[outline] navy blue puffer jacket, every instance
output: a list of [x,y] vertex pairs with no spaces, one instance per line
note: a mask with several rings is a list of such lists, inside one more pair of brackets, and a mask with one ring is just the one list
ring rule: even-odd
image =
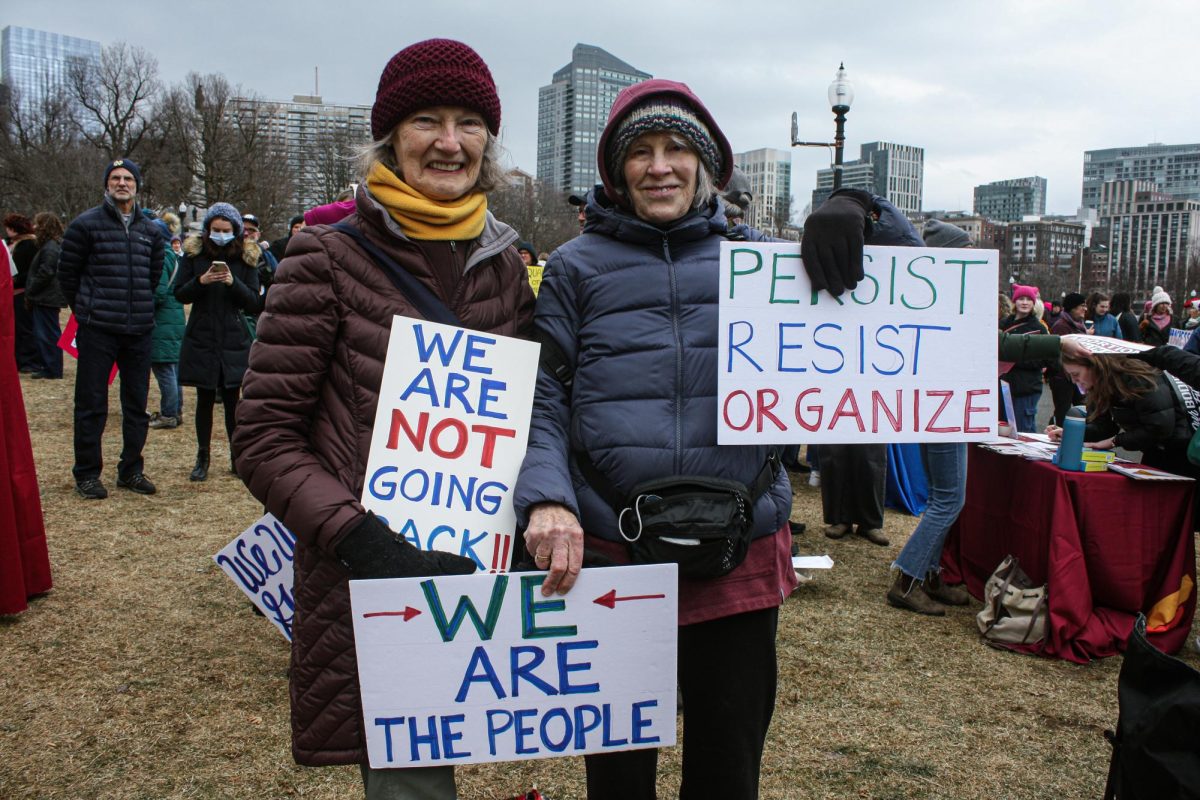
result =
[[[716,446],[719,249],[727,223],[717,203],[661,229],[611,206],[599,190],[589,197],[588,220],[583,234],[553,252],[546,267],[536,307],[535,328],[558,344],[575,376],[569,390],[544,370],[539,371],[528,450],[513,496],[520,526],[527,525],[530,506],[544,502],[559,503],[573,510],[587,535],[618,541],[616,513],[583,479],[572,453],[584,450],[622,498],[641,481],[678,475],[718,477],[751,484],[768,458],[768,446]],[[753,512],[755,537],[779,531],[791,508],[791,488],[782,470],[770,489],[757,499]],[[746,228],[747,239],[764,241],[764,235]]]
[[140,334],[152,330],[155,323],[154,293],[160,279],[163,262],[164,240],[158,228],[135,205],[128,231],[116,208],[106,196],[103,204],[84,212],[71,222],[65,234],[58,263],[58,280],[67,301],[81,326],[88,325],[116,334]]

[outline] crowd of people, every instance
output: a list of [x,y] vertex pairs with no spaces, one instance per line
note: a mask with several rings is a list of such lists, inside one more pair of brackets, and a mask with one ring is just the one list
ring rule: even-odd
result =
[[[453,767],[374,770],[367,763],[347,580],[471,573],[477,565],[456,555],[419,550],[359,503],[392,317],[425,317],[413,281],[463,327],[543,342],[528,452],[513,493],[527,561],[545,573],[542,594],[568,594],[585,563],[680,562],[679,665],[684,721],[681,797],[753,797],[775,698],[777,610],[793,587],[790,458],[766,446],[716,446],[718,248],[728,237],[761,242],[767,237],[739,222],[750,196],[719,123],[686,84],[655,78],[625,89],[614,102],[596,152],[602,185],[570,203],[579,213],[581,235],[546,255],[488,211],[487,194],[499,185],[500,100],[489,68],[464,43],[436,38],[405,47],[384,65],[371,115],[372,144],[363,150],[354,194],[290,220],[287,236],[266,244],[258,217],[219,201],[189,234],[172,214],[156,215],[138,205],[141,169],[127,158],[104,165],[102,202],[66,225],[49,213],[3,219],[14,263],[15,365],[35,379],[62,378],[60,311],[69,306],[75,321],[74,481],[80,497],[107,498],[100,441],[107,422],[109,372],[119,371],[123,442],[115,485],[140,494],[156,493],[142,458],[148,429],[175,429],[184,422],[183,386],[193,388],[196,457],[189,479],[207,480],[215,406],[220,402],[235,469],[255,497],[297,536],[291,680],[294,759],[305,765],[358,764],[367,797],[455,797]],[[1033,431],[1044,385],[1055,399],[1055,426],[1083,400],[1092,446],[1141,449],[1150,463],[1187,471],[1182,454],[1194,426],[1184,400],[1200,357],[1164,346],[1172,328],[1200,330],[1195,319],[1175,320],[1168,293],[1156,288],[1140,317],[1131,312],[1129,295],[1073,294],[1046,303],[1035,286],[1014,285],[1000,300],[999,345],[1017,431]],[[883,197],[842,188],[807,219],[801,252],[813,289],[839,296],[863,280],[863,244],[970,247],[965,231],[933,219],[920,232]],[[969,600],[966,591],[940,582],[940,548],[961,507],[966,478],[965,444],[921,446],[930,485],[930,508],[894,562],[888,604],[931,616]],[[618,515],[628,498],[657,485],[664,493],[695,476],[725,481],[752,510],[715,555],[698,541],[629,548]],[[890,544],[882,528],[886,444],[810,447],[810,467],[820,476],[826,536]],[[636,750],[585,758],[590,798],[654,798],[657,750]],[[1091,358],[1068,337],[1084,333],[1133,339],[1157,346],[1139,357]],[[151,372],[161,392],[158,412],[146,413]],[[545,267],[536,302],[527,268]],[[674,376],[650,387],[641,375]]]

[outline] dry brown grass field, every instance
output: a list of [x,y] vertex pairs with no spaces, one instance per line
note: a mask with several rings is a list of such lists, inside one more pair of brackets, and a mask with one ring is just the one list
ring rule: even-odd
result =
[[[105,447],[108,500],[87,502],[74,495],[71,474],[73,363],[63,381],[22,380],[42,492],[55,586],[23,615],[0,618],[0,798],[361,798],[357,768],[297,768],[289,755],[286,643],[217,568],[210,557],[262,512],[227,466],[227,447],[218,418],[211,477],[205,484],[188,483],[195,445],[191,419],[177,430],[151,431],[146,450],[146,473],[158,484],[158,495],[142,497],[114,487],[120,424],[114,389]],[[805,552],[831,554],[837,565],[786,599],[780,619],[778,700],[762,768],[762,798],[1098,798],[1102,792],[1110,752],[1101,732],[1115,725],[1119,656],[1084,666],[997,651],[982,644],[974,626],[976,608],[954,609],[945,619],[924,618],[887,607],[884,601],[890,563],[915,525],[914,518],[889,510],[886,527],[891,547],[820,537],[820,491],[799,484],[794,515],[811,529],[800,541]],[[554,800],[584,797],[581,760],[568,759],[460,768],[459,783],[463,800],[510,797],[534,784]],[[678,790],[678,749],[662,752],[659,793],[668,798]],[[186,416],[195,396],[185,390]]]

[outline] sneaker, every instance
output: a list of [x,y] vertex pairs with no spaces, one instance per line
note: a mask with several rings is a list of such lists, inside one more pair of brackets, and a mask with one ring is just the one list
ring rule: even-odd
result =
[[180,419],[178,416],[164,416],[156,412],[151,417],[149,423],[149,427],[153,429],[173,429],[179,427]]
[[820,472],[817,470],[812,470],[809,474],[808,481],[808,485],[811,487],[820,487]]
[[898,571],[896,578],[887,593],[887,601],[889,605],[921,614],[933,616],[945,616],[945,608],[927,595],[920,583]]
[[128,478],[117,478],[117,486],[121,488],[125,488],[137,493],[145,495],[151,495],[156,493],[156,488],[152,482],[142,473],[136,473]]
[[99,478],[93,478],[91,479],[86,479],[76,482],[76,492],[85,499],[104,499],[108,497],[108,492]]

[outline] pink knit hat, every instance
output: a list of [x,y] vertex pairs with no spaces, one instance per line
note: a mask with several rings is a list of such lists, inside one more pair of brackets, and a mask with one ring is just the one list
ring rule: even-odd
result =
[[1021,285],[1013,283],[1012,288],[1012,298],[1014,301],[1024,297],[1026,297],[1032,300],[1036,300],[1038,289],[1034,286]]

